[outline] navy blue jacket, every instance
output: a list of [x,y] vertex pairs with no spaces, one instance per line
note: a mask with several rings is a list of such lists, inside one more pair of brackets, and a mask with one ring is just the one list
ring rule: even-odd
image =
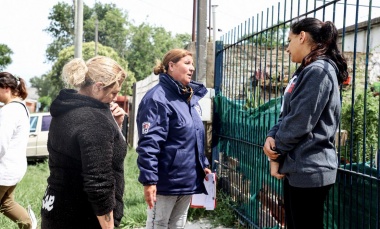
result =
[[139,137],[138,146],[136,150],[139,155],[137,161],[140,172],[139,178],[139,182],[144,185],[157,184],[157,194],[164,195],[187,195],[206,192],[203,183],[205,175],[204,170],[209,164],[204,152],[205,136],[205,130],[200,115],[202,111],[198,103],[199,100],[207,93],[207,89],[201,84],[192,81],[189,85],[194,91],[190,104],[186,102],[187,96],[183,95],[179,87],[169,75],[161,74],[159,78],[159,83],[147,92],[140,103],[136,120]]

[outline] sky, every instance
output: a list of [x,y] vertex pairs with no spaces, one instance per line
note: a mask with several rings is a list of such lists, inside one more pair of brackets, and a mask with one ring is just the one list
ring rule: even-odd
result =
[[[14,62],[4,70],[25,78],[29,85],[29,79],[35,76],[39,76],[48,72],[51,68],[52,63],[46,63],[45,52],[48,44],[52,41],[47,32],[43,31],[49,26],[48,16],[53,6],[60,2],[65,2],[72,5],[72,0],[39,0],[35,1],[29,0],[0,0],[1,7],[0,20],[0,44],[7,44],[14,53],[11,57]],[[173,34],[180,33],[192,33],[193,0],[97,0],[97,2],[106,3],[115,3],[117,7],[122,9],[128,12],[129,20],[133,20],[135,25],[140,25],[143,21],[156,26],[163,26],[167,31],[171,31]],[[217,27],[225,31],[230,30],[256,13],[264,9],[268,4],[277,2],[278,0],[255,1],[249,0],[212,0],[212,5],[219,5],[216,9],[216,19]],[[85,4],[91,7],[95,4],[95,0],[82,0]],[[218,36],[221,35],[219,31]]]
[[[44,30],[49,26],[48,16],[53,6],[60,2],[65,2],[72,5],[73,0],[0,0],[1,9],[0,18],[0,44],[6,44],[14,53],[11,57],[14,62],[4,70],[25,78],[29,86],[29,79],[35,76],[40,76],[48,72],[51,69],[52,63],[46,63],[45,52],[47,46],[52,40]],[[193,0],[82,0],[85,4],[91,7],[94,5],[95,1],[103,3],[114,3],[119,8],[125,10],[128,14],[129,21],[133,21],[136,26],[144,22],[157,26],[161,26],[174,34],[179,33],[192,33]],[[223,31],[217,33],[217,38],[245,22],[249,18],[265,11],[273,5],[277,6],[278,2],[283,3],[283,0],[211,0],[211,5],[217,5],[216,10],[216,27]],[[210,0],[206,0],[208,4]]]

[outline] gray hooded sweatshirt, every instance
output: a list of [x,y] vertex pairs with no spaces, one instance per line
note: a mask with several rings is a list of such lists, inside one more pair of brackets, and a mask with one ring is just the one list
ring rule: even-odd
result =
[[276,160],[280,162],[280,168],[279,172],[286,175],[290,185],[296,187],[319,187],[329,185],[335,183],[338,163],[337,155],[334,144],[335,135],[339,122],[341,107],[341,103],[339,89],[339,85],[337,79],[338,70],[334,62],[328,59],[320,59],[301,69],[297,70],[292,79],[285,90],[280,118],[277,124],[269,131],[268,136],[275,138],[276,150],[281,156]]

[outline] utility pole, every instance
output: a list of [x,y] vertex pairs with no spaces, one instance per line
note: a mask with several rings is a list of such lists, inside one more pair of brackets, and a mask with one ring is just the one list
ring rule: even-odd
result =
[[196,81],[197,81],[206,85],[206,64],[207,54],[206,39],[206,35],[207,23],[206,25],[207,17],[207,1],[205,0],[196,0],[198,1],[197,6],[197,28],[196,35],[197,33],[196,40]]
[[196,8],[197,4],[197,0],[193,0],[193,13],[192,28],[192,42],[195,42],[195,35],[196,19],[196,12],[197,6]]
[[[213,51],[215,54],[215,43],[217,39],[216,38],[217,31],[216,22],[216,7],[219,5],[212,5],[212,14],[213,18],[212,16],[213,28]],[[215,55],[214,56],[215,58]]]
[[75,49],[74,57],[77,58],[82,58],[82,51],[83,31],[83,0],[74,0],[75,2],[75,20],[74,18],[75,26],[75,37],[74,41]]
[[98,19],[96,16],[95,25],[95,56],[97,56],[98,46]]
[[209,0],[209,11],[208,15],[209,21],[208,19],[209,24],[208,29],[208,41],[211,42],[211,28],[212,30],[211,23],[211,0]]

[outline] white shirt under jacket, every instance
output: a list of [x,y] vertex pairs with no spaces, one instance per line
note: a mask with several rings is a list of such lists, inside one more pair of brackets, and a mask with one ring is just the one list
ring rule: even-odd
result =
[[29,135],[30,128],[29,119],[29,115],[23,105],[17,102],[11,102],[0,108],[0,186],[12,186],[17,184],[23,177],[27,169],[26,151]]

